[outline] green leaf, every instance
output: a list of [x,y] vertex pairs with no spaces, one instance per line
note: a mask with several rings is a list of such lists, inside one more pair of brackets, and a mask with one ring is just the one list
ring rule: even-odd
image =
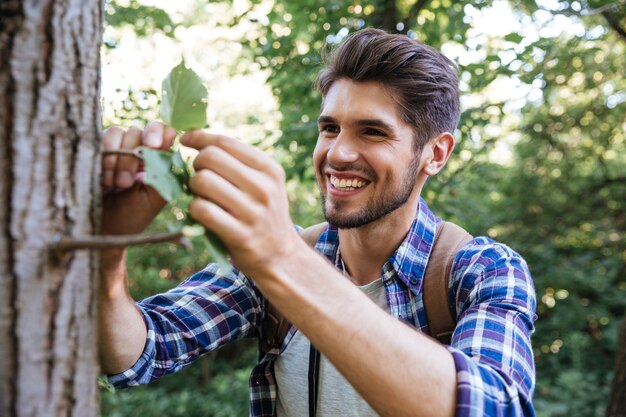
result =
[[[175,199],[185,192],[189,193],[187,183],[192,172],[192,168],[189,163],[185,161],[179,151],[162,151],[146,148],[142,148],[142,153],[146,175],[144,183],[155,188],[164,199],[169,202]],[[229,272],[233,267],[228,260],[228,253],[224,245],[217,235],[207,229],[204,233],[208,240],[207,244],[209,252],[218,264],[221,270],[225,273]],[[195,224],[189,216],[185,216],[186,222],[189,226]]]
[[183,190],[187,190],[187,184],[192,174],[188,169],[188,165],[183,158],[179,150],[173,152],[172,159],[171,158],[172,166],[172,172],[182,186]]
[[174,152],[172,156],[172,164],[174,172],[185,172],[186,174],[186,165],[184,160],[179,150]]
[[180,64],[174,67],[162,83],[162,95],[160,109],[160,116],[165,123],[180,131],[186,131],[204,127],[207,123],[206,116],[208,97],[208,91],[197,74],[192,70],[185,66],[184,60],[181,60]]
[[523,38],[520,34],[516,33],[510,33],[506,35],[505,35],[504,39],[507,41],[512,42],[518,44],[523,40]]
[[97,382],[98,380],[98,386],[105,389],[109,392],[111,393],[115,393],[115,388],[109,381],[107,376],[103,374],[98,377]]
[[168,152],[155,150],[147,148],[142,148],[142,153],[146,175],[143,183],[151,186],[168,202],[172,201],[183,193],[183,185],[180,179],[175,176],[172,171],[173,163],[173,152],[169,151]]
[[215,260],[219,266],[222,273],[227,273],[234,267],[229,263],[227,255],[228,254],[227,250],[225,246],[221,240],[215,233],[208,229],[207,228],[205,234],[208,241],[208,250],[211,255]]

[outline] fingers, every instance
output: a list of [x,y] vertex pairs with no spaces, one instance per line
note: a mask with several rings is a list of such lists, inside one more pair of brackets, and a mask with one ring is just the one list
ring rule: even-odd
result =
[[[103,150],[116,150],[120,148],[125,131],[121,128],[116,126],[112,126],[104,131],[103,140],[102,142]],[[114,187],[115,171],[117,160],[117,155],[105,155],[103,158],[103,172],[102,176],[103,180],[103,185],[106,187]]]
[[[125,156],[118,156],[115,171],[115,186],[119,188],[128,188],[132,186],[139,166],[139,161],[136,157],[123,155]],[[121,149],[125,149],[132,150],[141,145],[141,132],[138,128],[132,127],[123,135],[121,146]]]
[[171,147],[176,137],[176,130],[173,128],[168,126],[165,128],[164,135],[164,141],[162,149],[167,149]]
[[[176,132],[173,128],[164,126],[161,122],[152,121],[147,124],[146,128],[142,131],[134,127],[132,127],[126,131],[116,125],[105,130],[103,138],[103,150],[133,150],[142,145],[155,149],[165,150],[170,148],[176,136]],[[137,178],[136,174],[141,166],[140,162],[136,157],[128,155],[122,155],[110,154],[103,157],[103,184],[105,187],[128,188],[134,185]]]
[[193,178],[189,185],[192,192],[213,202],[244,223],[254,219],[263,208],[271,207],[284,191],[285,174],[281,166],[269,156],[249,145],[227,136],[211,134],[200,131],[195,131],[185,134],[181,139],[181,143],[201,150],[194,162],[197,178]]
[[228,244],[231,236],[236,236],[242,232],[242,227],[240,222],[238,221],[222,208],[215,204],[201,198],[196,198],[189,204],[189,213],[194,219],[216,233]]
[[227,180],[238,188],[256,195],[257,186],[259,181],[264,174],[244,164],[222,149],[215,146],[211,146],[202,149],[194,161],[194,167],[198,173],[207,169],[216,173]]
[[156,149],[160,149],[163,145],[163,136],[164,126],[160,123],[154,121],[150,121],[142,132],[142,142],[145,146]]
[[210,134],[200,130],[196,130],[187,133],[181,137],[181,144],[200,150],[209,146],[215,146],[222,149],[244,164],[255,170],[260,171],[279,176],[283,173],[279,165],[268,156],[254,147],[238,140],[224,135]]
[[142,133],[142,145],[155,149],[165,150],[170,148],[176,135],[175,129],[165,126],[161,123],[156,121],[150,121],[146,126]]
[[[110,154],[103,157],[103,185],[106,187],[129,188],[134,184],[134,178],[140,162],[133,156],[127,155],[119,156],[121,155]],[[141,131],[136,128],[131,128],[127,131],[115,126],[105,131],[103,139],[103,150],[114,150],[125,149],[130,150],[134,149],[141,144]]]
[[203,169],[195,174],[190,180],[189,185],[194,194],[205,199],[210,200],[239,220],[247,222],[253,219],[254,217],[256,203],[249,198],[244,192],[222,177],[211,170]]
[[289,207],[283,168],[269,156],[251,146],[230,137],[192,130],[181,138],[181,144],[195,148],[200,151],[194,162],[196,172],[189,182],[190,189],[197,196],[189,206],[190,216],[219,236],[227,247],[234,264],[251,272],[257,273],[270,265],[274,256],[283,249],[284,237],[294,233],[295,241],[300,241],[295,233],[289,214]]

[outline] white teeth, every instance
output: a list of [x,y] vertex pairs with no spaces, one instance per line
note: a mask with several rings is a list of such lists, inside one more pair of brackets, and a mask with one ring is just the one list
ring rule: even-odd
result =
[[330,181],[333,186],[338,189],[348,190],[352,190],[357,189],[363,187],[365,183],[363,181],[356,179],[339,179],[333,176],[330,176]]

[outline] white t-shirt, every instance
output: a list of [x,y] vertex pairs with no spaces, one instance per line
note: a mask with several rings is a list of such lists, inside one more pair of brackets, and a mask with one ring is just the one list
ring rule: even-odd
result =
[[[285,350],[277,359],[274,366],[278,395],[276,404],[278,417],[303,417],[308,416],[308,365],[310,342],[301,332],[297,331]],[[353,388],[348,382],[322,354],[320,360],[317,417],[374,417],[378,415]],[[384,310],[388,311],[388,304],[382,280],[380,279],[359,288]]]

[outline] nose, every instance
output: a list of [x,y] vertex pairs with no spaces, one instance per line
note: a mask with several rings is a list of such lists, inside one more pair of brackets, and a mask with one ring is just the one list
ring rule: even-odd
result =
[[328,151],[327,156],[328,161],[332,164],[339,165],[347,163],[352,163],[358,160],[359,154],[356,142],[352,137],[344,131],[341,131],[332,143]]

